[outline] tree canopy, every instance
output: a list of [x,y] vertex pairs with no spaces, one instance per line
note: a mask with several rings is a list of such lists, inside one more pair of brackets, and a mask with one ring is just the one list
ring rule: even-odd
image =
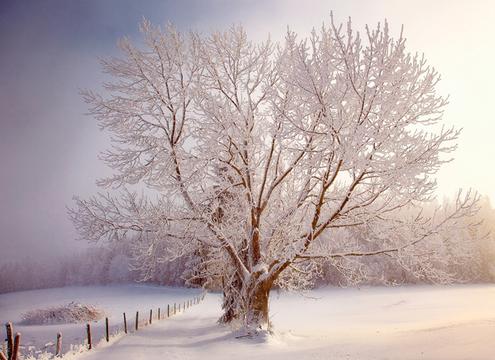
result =
[[[113,176],[100,181],[100,185],[118,189],[86,200],[77,198],[71,216],[80,235],[85,239],[114,241],[131,236],[137,260],[145,270],[158,262],[196,253],[193,276],[220,280],[224,293],[224,321],[237,320],[251,329],[267,326],[269,290],[275,285],[290,288],[304,287],[312,282],[324,261],[331,261],[345,271],[347,262],[359,256],[389,256],[413,273],[433,273],[440,282],[449,276],[433,265],[452,254],[464,252],[462,241],[450,241],[471,228],[466,218],[475,213],[477,196],[460,193],[454,206],[423,209],[435,199],[435,174],[455,148],[459,130],[440,126],[447,100],[435,91],[440,76],[421,55],[407,53],[402,33],[394,40],[386,23],[360,33],[353,31],[350,19],[346,24],[336,24],[332,18],[329,26],[323,26],[303,39],[288,30],[284,42],[250,42],[243,27],[234,26],[223,32],[181,34],[171,24],[162,29],[144,21],[141,26],[144,42],[140,48],[124,38],[119,44],[124,56],[101,61],[104,69],[114,80],[105,84],[103,93],[85,91],[83,95],[100,127],[111,133],[113,145],[101,158],[114,170]],[[139,195],[127,188],[136,184],[144,185],[153,191],[153,196]],[[366,276],[365,268],[357,276]]]

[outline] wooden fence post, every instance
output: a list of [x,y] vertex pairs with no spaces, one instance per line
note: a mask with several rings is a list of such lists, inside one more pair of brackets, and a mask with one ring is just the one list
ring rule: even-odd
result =
[[11,322],[7,322],[9,323],[6,323],[7,345],[7,358],[10,360],[12,357],[14,341],[13,334],[13,327]]
[[105,329],[106,341],[109,342],[109,324],[108,317],[106,317],[105,320]]
[[135,330],[137,331],[138,329],[139,317],[139,313],[140,312],[136,311],[135,326]]
[[170,306],[171,305],[167,304],[167,318],[171,317],[170,316]]
[[57,334],[56,348],[55,355],[56,357],[60,357],[62,354],[61,348],[62,346],[62,335],[60,332],[58,333]]
[[149,322],[149,324],[152,324],[152,309],[150,309]]
[[19,353],[20,339],[21,335],[20,333],[16,333],[14,340],[14,344],[12,356],[11,360],[18,360],[19,358]]
[[176,303],[174,303],[174,309],[173,313],[175,316],[176,312]]
[[161,320],[160,315],[161,317],[160,311],[160,307],[158,307],[158,315],[157,313],[158,320]]
[[127,333],[127,324],[126,315],[124,311],[123,315],[124,325],[124,331],[126,335]]
[[87,337],[88,345],[88,349],[91,350],[92,348],[92,343],[91,332],[91,328],[89,323],[87,323],[86,327]]

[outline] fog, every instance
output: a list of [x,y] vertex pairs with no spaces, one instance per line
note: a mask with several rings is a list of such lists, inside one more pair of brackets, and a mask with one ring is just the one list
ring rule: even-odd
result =
[[452,95],[445,117],[446,123],[464,128],[455,160],[439,173],[439,195],[448,194],[458,187],[473,187],[495,199],[495,191],[492,187],[495,171],[492,166],[495,150],[491,143],[495,127],[491,105],[492,86],[495,81],[495,74],[492,63],[494,54],[492,21],[495,7],[490,1],[419,1],[407,3],[391,1],[306,1],[302,7],[300,1],[148,1],[144,4],[132,0],[40,1],[4,1],[0,3],[0,150],[2,156],[2,166],[0,173],[0,263],[29,256],[43,258],[76,252],[87,244],[73,240],[77,237],[65,211],[74,194],[85,196],[96,191],[95,180],[109,172],[96,156],[108,145],[107,136],[99,131],[94,120],[84,115],[86,108],[79,95],[80,88],[98,88],[104,80],[98,65],[98,58],[116,54],[116,40],[125,35],[138,40],[138,24],[144,16],[158,25],[170,21],[185,31],[190,28],[204,31],[223,28],[232,23],[243,23],[254,40],[270,33],[275,40],[282,36],[288,24],[301,34],[329,19],[331,9],[339,21],[351,15],[357,28],[388,18],[395,35],[400,31],[400,25],[404,24],[410,50],[423,52],[444,77],[439,89],[441,93]]

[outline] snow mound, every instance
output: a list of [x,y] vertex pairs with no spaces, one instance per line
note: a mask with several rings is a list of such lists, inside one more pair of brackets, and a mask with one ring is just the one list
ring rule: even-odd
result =
[[61,324],[78,323],[90,321],[95,321],[101,319],[104,315],[104,311],[96,307],[96,306],[74,302],[70,302],[69,304],[51,307],[51,308],[31,310],[21,315],[22,319],[21,324],[26,325],[42,325]]

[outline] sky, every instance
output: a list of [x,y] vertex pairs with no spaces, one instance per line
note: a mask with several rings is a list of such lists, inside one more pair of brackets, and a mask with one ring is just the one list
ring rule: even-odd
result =
[[356,29],[387,19],[393,33],[398,35],[403,24],[409,51],[422,53],[443,77],[438,89],[441,94],[450,96],[450,102],[444,116],[445,124],[463,128],[454,160],[438,173],[438,191],[440,197],[451,195],[459,188],[473,188],[495,201],[495,146],[494,89],[495,77],[493,40],[495,36],[495,2],[488,0],[455,1],[337,0],[249,0],[173,1],[89,0],[0,0],[0,262],[25,258],[51,258],[78,251],[86,246],[85,242],[75,240],[76,234],[67,216],[66,207],[71,205],[73,195],[87,196],[98,190],[94,181],[110,172],[96,157],[109,145],[107,135],[99,131],[94,120],[85,114],[87,109],[79,94],[80,89],[98,89],[104,80],[97,59],[119,54],[115,43],[124,36],[139,40],[138,25],[144,16],[156,24],[171,22],[184,31],[191,29],[205,32],[223,29],[234,23],[243,24],[252,40],[262,40],[269,34],[275,41],[282,38],[288,26],[302,35],[328,21],[331,10],[338,21],[345,21],[350,15]]

